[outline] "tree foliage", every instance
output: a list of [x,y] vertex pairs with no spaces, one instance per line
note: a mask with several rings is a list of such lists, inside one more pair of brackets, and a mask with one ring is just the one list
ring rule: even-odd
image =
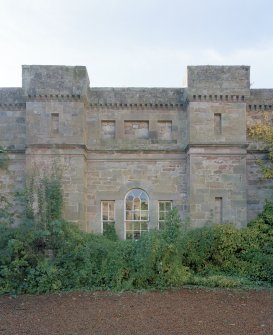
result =
[[264,180],[265,179],[273,179],[273,125],[272,121],[273,115],[273,111],[271,112],[264,112],[261,119],[248,127],[248,135],[253,138],[265,144],[266,148],[268,151],[268,157],[269,161],[266,163],[260,160],[257,161],[260,166],[262,170]]

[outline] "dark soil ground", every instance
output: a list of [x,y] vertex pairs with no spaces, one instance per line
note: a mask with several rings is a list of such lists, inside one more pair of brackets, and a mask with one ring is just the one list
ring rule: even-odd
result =
[[129,293],[115,294],[106,292],[84,293],[66,293],[35,296],[25,295],[14,298],[7,296],[0,296],[0,335],[36,335],[45,334],[49,335],[124,334],[167,334],[210,335],[214,334],[237,335],[268,334],[273,335],[273,291],[214,290],[192,289],[180,289],[160,292]]

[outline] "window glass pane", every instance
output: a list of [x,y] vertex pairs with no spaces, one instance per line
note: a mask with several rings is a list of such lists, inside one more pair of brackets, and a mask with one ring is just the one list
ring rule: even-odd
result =
[[139,193],[140,194],[139,190],[135,190],[137,189],[131,191],[132,198],[133,197],[134,198],[138,197]]
[[126,202],[126,210],[132,210],[133,208],[133,202],[129,200]]
[[125,210],[126,224],[126,238],[131,239],[139,239],[142,231],[148,231],[148,221],[149,215],[148,211],[149,209],[148,196],[143,190],[139,189],[132,189],[127,195],[125,200],[125,204],[126,212]]
[[133,193],[132,193],[127,196],[127,200],[125,201],[133,201],[134,197]]
[[139,196],[142,201],[146,201],[147,203],[148,199],[147,194],[142,191],[140,194],[140,196]]
[[126,230],[133,230],[133,223],[131,221],[127,221],[126,224]]
[[170,211],[172,208],[172,202],[170,201],[168,201],[164,204],[166,204],[166,211]]
[[164,204],[166,203],[162,202],[159,202],[159,209],[160,211],[164,211],[165,207]]
[[114,221],[114,203],[115,202],[111,201],[109,203],[109,216],[108,220]]
[[126,211],[126,220],[133,220],[133,216],[132,218],[133,214],[131,211]]
[[103,214],[108,215],[108,202],[105,201],[102,203],[103,207]]
[[159,224],[159,229],[164,229],[165,225],[165,221],[160,221]]
[[141,211],[141,220],[148,220],[148,211]]
[[140,199],[139,198],[135,198],[134,201],[134,210],[140,210]]
[[134,220],[140,220],[140,211],[135,211],[134,214]]
[[133,239],[133,233],[129,231],[127,231],[126,234],[126,239]]
[[172,201],[159,201],[158,214],[159,223],[158,224],[159,229],[162,229],[164,227],[168,213],[172,208]]
[[148,226],[147,222],[141,222],[141,230],[148,230]]
[[134,230],[140,230],[140,226],[141,226],[140,222],[134,222]]
[[133,235],[135,240],[138,240],[140,237],[140,231],[134,231],[134,234]]
[[164,212],[160,212],[159,215],[159,220],[165,220],[165,213]]
[[114,212],[114,201],[110,201],[108,202],[109,206],[109,210],[110,212]]
[[116,224],[115,223],[114,216],[114,206],[115,202],[113,201],[102,201],[101,204],[101,214],[102,220],[101,225],[103,233],[104,232],[107,226],[111,224],[112,225]]
[[141,205],[141,209],[144,210],[148,210],[148,201],[144,200],[142,200]]

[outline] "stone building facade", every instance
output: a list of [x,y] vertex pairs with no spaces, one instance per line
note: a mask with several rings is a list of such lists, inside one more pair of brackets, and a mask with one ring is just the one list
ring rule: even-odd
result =
[[142,231],[163,226],[167,211],[174,206],[178,208],[182,217],[190,217],[192,227],[204,226],[211,219],[219,223],[232,222],[239,226],[244,226],[262,209],[265,198],[272,198],[273,186],[271,182],[261,180],[257,159],[266,159],[266,152],[255,142],[247,137],[247,124],[259,120],[263,111],[273,110],[273,89],[250,89],[250,68],[246,66],[188,66],[187,71],[187,85],[183,88],[102,88],[90,87],[88,74],[84,66],[35,66],[22,66],[22,88],[0,88],[0,145],[7,147],[10,159],[8,170],[0,170],[0,187],[2,193],[9,193],[21,188],[28,174],[36,165],[45,170],[55,160],[61,168],[65,202],[64,215],[67,219],[76,223],[85,231],[102,232],[104,226],[113,221],[119,236],[123,238],[138,238]]

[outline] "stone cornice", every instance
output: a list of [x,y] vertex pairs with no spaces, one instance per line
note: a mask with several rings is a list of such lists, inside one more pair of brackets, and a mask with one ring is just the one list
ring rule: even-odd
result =
[[196,143],[192,144],[188,144],[185,149],[186,152],[188,152],[190,148],[234,148],[247,149],[248,145],[247,143]]
[[87,149],[86,145],[82,144],[50,144],[47,143],[43,144],[28,144],[26,145],[26,149],[30,148],[47,149],[80,149],[87,150]]

